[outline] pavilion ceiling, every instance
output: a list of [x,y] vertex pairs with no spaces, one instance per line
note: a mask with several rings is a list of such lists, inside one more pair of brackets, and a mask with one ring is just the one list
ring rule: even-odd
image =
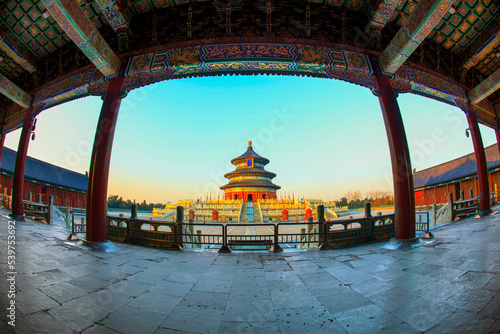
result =
[[[95,33],[99,34],[124,67],[130,57],[158,49],[166,45],[205,44],[225,40],[235,43],[239,40],[263,39],[276,43],[306,41],[312,45],[334,45],[341,49],[363,53],[377,59],[408,20],[419,4],[417,0],[359,0],[261,1],[233,0],[202,1],[170,0],[5,0],[0,5],[0,82],[10,82],[33,98],[49,85],[65,84],[71,75],[85,72],[90,83],[103,78],[106,72],[93,71],[97,66],[89,51],[77,43],[55,10],[55,2],[61,7],[79,7],[86,19],[76,17],[74,25],[85,31],[91,23]],[[495,106],[500,112],[500,97],[497,90],[500,70],[500,6],[495,0],[455,0],[426,37],[403,63],[437,76],[463,88],[473,103],[482,103],[482,108],[498,121],[498,116],[491,106]],[[5,95],[0,95],[0,110],[4,131],[9,131],[21,125],[23,109]],[[99,88],[94,87],[94,93],[99,95]]]

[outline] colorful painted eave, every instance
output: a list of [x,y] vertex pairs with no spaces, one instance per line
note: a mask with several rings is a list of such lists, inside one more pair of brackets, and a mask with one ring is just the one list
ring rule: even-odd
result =
[[90,20],[85,14],[79,4],[74,0],[42,0],[43,4],[60,26],[77,46],[97,68],[105,77],[113,77],[117,75],[121,64],[119,59]]
[[4,76],[0,74],[0,93],[1,93],[14,102],[24,108],[28,108],[33,98],[27,93]]
[[448,11],[455,0],[421,0],[418,5],[409,18],[396,34],[392,40],[380,56],[379,61],[382,71],[388,74],[394,74],[403,64],[415,50],[425,39],[441,19]]
[[8,32],[0,30],[0,49],[9,57],[14,61],[20,65],[23,69],[31,73],[33,73],[35,70],[34,56],[29,52],[27,48]]
[[471,103],[476,104],[487,98],[489,96],[494,92],[500,88],[500,68],[491,75],[477,86],[472,89],[468,92],[468,96]]
[[500,30],[492,34],[490,38],[487,39],[485,43],[478,48],[470,58],[466,61],[464,65],[464,69],[467,70],[475,66],[482,60],[490,53],[494,51],[499,50],[500,44]]

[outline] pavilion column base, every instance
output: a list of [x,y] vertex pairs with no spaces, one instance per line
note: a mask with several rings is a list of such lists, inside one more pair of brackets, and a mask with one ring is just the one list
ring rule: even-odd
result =
[[491,214],[491,210],[479,210],[478,213],[475,218],[478,219],[482,218],[483,217],[487,216]]
[[419,246],[422,244],[420,238],[418,237],[414,237],[416,238],[404,239],[392,239],[388,242],[381,247],[383,248],[393,250],[408,250]]
[[269,248],[269,252],[275,253],[280,252],[284,251],[283,250],[282,247],[277,244],[274,245]]
[[114,245],[111,241],[99,242],[89,241],[85,239],[82,239],[80,243],[76,244],[75,246],[88,250],[95,252],[103,253],[107,253],[115,251],[119,249],[121,249],[120,248]]
[[19,215],[10,213],[9,216],[13,219],[20,222],[26,222],[26,221],[23,215]]
[[218,253],[231,253],[231,249],[226,245],[223,245],[218,251]]

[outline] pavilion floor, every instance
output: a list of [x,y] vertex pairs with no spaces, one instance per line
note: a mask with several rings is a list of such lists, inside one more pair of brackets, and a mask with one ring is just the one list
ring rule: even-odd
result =
[[2,270],[0,309],[0,333],[39,333],[320,333],[500,333],[500,214],[476,220],[471,218],[440,226],[433,230],[434,238],[423,246],[405,251],[395,251],[382,248],[382,243],[332,250],[292,250],[274,254],[263,251],[237,252],[222,254],[210,251],[186,251],[178,252],[116,243],[119,249],[109,253],[97,253],[73,246],[77,243],[65,241],[68,234],[62,227],[30,221],[16,224],[16,269],[16,327],[7,325],[5,314],[8,306],[6,273],[7,251],[7,211],[0,210],[0,243]]

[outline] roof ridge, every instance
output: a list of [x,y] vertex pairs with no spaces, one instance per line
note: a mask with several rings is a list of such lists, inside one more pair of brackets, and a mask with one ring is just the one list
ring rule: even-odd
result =
[[[26,159],[30,159],[42,164],[43,164],[62,170],[79,175],[87,176],[87,174],[83,173],[81,173],[53,164],[47,162],[31,156],[27,155]],[[5,149],[9,150],[17,155],[17,151],[4,146],[3,149]]]
[[[469,158],[476,153],[472,152],[471,153],[461,156],[451,160],[446,161],[442,163],[429,167],[426,168],[415,172],[415,174],[425,172],[425,171],[439,167],[443,165],[449,164],[455,161],[457,161],[464,158],[468,158],[468,160],[474,160]],[[497,144],[494,143],[484,148],[486,154],[486,150],[490,149]]]

